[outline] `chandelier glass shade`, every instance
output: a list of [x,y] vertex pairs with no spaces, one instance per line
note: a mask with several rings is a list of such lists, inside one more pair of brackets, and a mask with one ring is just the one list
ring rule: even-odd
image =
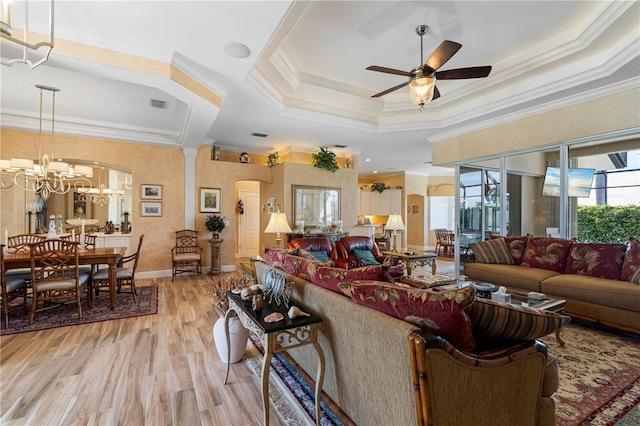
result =
[[[39,146],[38,159],[35,161],[31,159],[14,157],[9,161],[4,159],[0,164],[0,171],[4,174],[13,175],[13,183],[21,189],[38,193],[42,199],[47,200],[51,194],[66,194],[71,188],[80,189],[91,189],[91,182],[89,178],[93,176],[93,168],[85,165],[73,165],[59,159],[53,160],[53,155],[55,117],[55,94],[61,89],[39,85],[35,85],[40,91],[39,133],[38,138]],[[52,96],[51,131],[51,142],[50,153],[42,153],[43,137],[43,91],[51,92]],[[3,179],[3,188],[8,187]]]
[[[32,69],[47,61],[54,44],[54,0],[39,1],[19,0],[0,0],[0,37],[16,45],[21,52],[21,56],[12,58],[5,57],[6,53],[16,49],[3,50],[1,60],[2,65],[12,66],[17,63],[25,63]],[[38,24],[44,15],[48,15],[48,28],[40,28]],[[43,47],[45,52],[40,54],[38,59],[29,57]],[[15,25],[12,24],[12,17]],[[36,16],[32,20],[31,16]]]
[[421,111],[423,109],[425,104],[431,101],[433,97],[436,81],[435,77],[431,75],[423,75],[421,72],[416,74],[416,78],[411,79],[409,85],[411,100],[415,105],[420,106]]

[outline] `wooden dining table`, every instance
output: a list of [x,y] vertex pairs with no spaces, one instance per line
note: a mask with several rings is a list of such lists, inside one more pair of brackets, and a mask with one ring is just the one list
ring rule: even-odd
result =
[[[97,248],[87,249],[82,251],[78,250],[79,265],[90,265],[107,264],[109,269],[109,306],[112,311],[115,306],[117,283],[117,279],[116,268],[118,263],[125,254],[127,247],[107,247],[103,248]],[[13,252],[9,249],[4,258],[6,271],[11,269],[30,268],[31,264],[30,251],[23,251]]]

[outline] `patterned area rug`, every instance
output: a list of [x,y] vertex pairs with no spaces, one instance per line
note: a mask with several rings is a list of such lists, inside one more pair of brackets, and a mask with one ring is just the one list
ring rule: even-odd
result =
[[[108,306],[108,293],[102,293],[94,302],[94,307],[89,309],[86,297],[81,299],[82,311],[82,319],[78,318],[77,308],[75,304],[61,306],[42,312],[36,313],[32,325],[28,324],[28,314],[23,312],[21,305],[23,300],[17,299],[11,304],[9,315],[9,329],[0,329],[0,335],[5,335],[89,323],[139,316],[155,314],[158,312],[158,286],[137,287],[137,303],[134,303],[132,295],[125,293],[117,294],[115,308],[112,312]],[[27,306],[30,307],[30,299]]]
[[[292,365],[280,354],[274,354],[271,361],[269,389],[269,396],[271,401],[277,409],[280,416],[287,426],[315,425],[315,390],[309,387],[307,383],[303,380]],[[250,341],[261,355],[245,359],[247,364],[257,377],[261,375],[263,348],[261,341],[252,333],[250,333]],[[343,424],[325,403],[321,401],[321,426],[339,426]]]
[[550,352],[558,358],[560,377],[560,386],[554,397],[556,404],[556,424],[560,426],[587,425],[640,425],[640,411],[638,407],[640,403],[640,336],[630,333],[619,333],[606,331],[599,327],[576,321],[569,324],[562,332],[562,336],[566,343],[564,347],[559,345],[552,334],[542,339],[548,347]]

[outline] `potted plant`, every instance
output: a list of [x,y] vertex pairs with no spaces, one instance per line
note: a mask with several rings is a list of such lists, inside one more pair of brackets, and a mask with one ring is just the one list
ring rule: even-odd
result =
[[270,168],[278,164],[279,164],[280,160],[279,154],[277,151],[268,154],[268,159],[267,164]]
[[219,233],[223,231],[225,227],[224,219],[220,216],[216,214],[213,214],[206,217],[205,224],[208,231],[212,232],[212,238],[215,240],[219,239]]
[[373,183],[371,187],[371,191],[377,191],[381,193],[386,189],[386,187],[384,183],[379,182],[377,183]]
[[324,169],[331,172],[335,172],[339,168],[336,160],[336,155],[329,148],[323,147],[320,150],[312,154],[313,166],[317,168]]

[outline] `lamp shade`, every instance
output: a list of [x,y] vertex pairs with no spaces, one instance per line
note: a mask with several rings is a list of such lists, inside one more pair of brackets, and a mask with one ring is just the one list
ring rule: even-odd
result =
[[423,76],[423,77],[412,79],[409,84],[411,100],[415,105],[422,106],[432,100],[434,93],[434,91],[436,80],[433,76]]
[[393,214],[389,215],[388,220],[385,226],[385,230],[397,231],[401,231],[406,229],[401,217],[399,214]]
[[292,231],[287,221],[286,214],[281,212],[275,212],[277,213],[272,213],[268,224],[264,232],[267,233],[291,233]]

